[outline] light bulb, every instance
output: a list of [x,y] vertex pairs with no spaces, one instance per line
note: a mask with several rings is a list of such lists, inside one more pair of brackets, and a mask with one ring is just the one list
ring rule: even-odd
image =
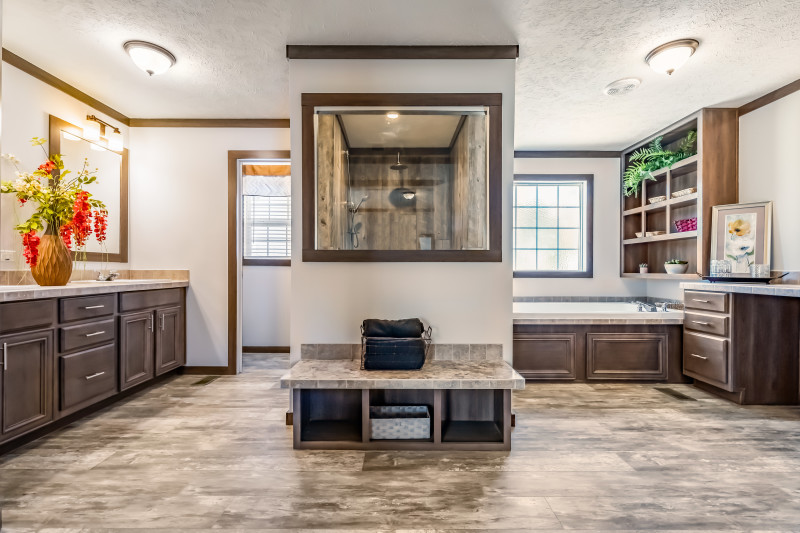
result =
[[403,196],[406,200],[410,200],[414,199],[415,195],[415,192],[410,190],[406,190],[408,191],[403,192]]
[[147,73],[151,76],[161,74],[165,72],[175,64],[176,60],[175,56],[163,47],[144,41],[127,41],[123,46],[136,66]]
[[385,116],[389,119],[396,119],[399,117],[399,113],[397,112],[388,112]]
[[84,125],[83,130],[83,136],[86,140],[91,141],[97,141],[100,139],[101,127],[100,123],[92,120],[87,120]]
[[113,132],[113,131],[107,135],[108,143],[108,149],[113,151],[120,152],[123,150],[123,138],[121,132]]

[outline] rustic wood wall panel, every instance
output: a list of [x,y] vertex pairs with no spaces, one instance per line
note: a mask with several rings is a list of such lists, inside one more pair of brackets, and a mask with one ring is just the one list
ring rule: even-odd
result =
[[346,196],[346,164],[344,152],[346,148],[338,121],[334,115],[326,114],[320,114],[318,118],[319,137],[317,157],[317,248],[326,250],[335,249],[342,249],[344,231],[346,207],[344,203]]
[[454,249],[485,249],[487,245],[487,171],[486,148],[486,117],[472,115],[467,117],[461,130],[453,145],[452,154],[454,178],[453,183],[453,228],[452,243]]

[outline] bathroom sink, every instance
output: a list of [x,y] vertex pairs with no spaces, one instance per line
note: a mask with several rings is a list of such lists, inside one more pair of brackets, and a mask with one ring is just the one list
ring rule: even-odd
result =
[[154,282],[161,282],[172,281],[167,279],[116,279],[112,281],[89,280],[77,281],[73,281],[69,283],[74,284],[85,284],[108,283],[115,283],[120,284],[131,283]]

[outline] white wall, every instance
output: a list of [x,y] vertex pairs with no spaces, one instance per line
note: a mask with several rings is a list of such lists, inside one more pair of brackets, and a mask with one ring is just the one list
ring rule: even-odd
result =
[[187,364],[191,366],[227,366],[228,317],[227,312],[227,159],[229,150],[288,149],[289,135],[287,129],[147,128],[132,128],[130,138],[130,237],[131,269],[190,269],[190,289],[187,296]]
[[477,61],[415,61],[291,60],[290,65],[290,95],[291,99],[293,190],[297,196],[301,190],[301,94],[308,92],[501,92],[503,96],[503,263],[303,263],[301,257],[302,251],[301,202],[293,203],[291,350],[293,360],[298,359],[301,343],[354,343],[359,341],[359,326],[364,317],[397,318],[418,316],[434,327],[434,341],[441,343],[503,343],[505,357],[510,360],[512,331],[512,281],[510,257],[510,190],[513,168],[514,82],[515,60]]
[[796,92],[739,118],[739,203],[773,201],[773,215],[772,270],[800,270],[800,242],[796,233],[800,224],[800,136],[800,92]]
[[291,271],[291,267],[277,266],[247,266],[243,268],[242,328],[243,346],[289,346],[290,340]]
[[645,281],[621,278],[619,273],[620,251],[620,162],[618,158],[517,158],[514,162],[514,174],[594,174],[594,217],[593,228],[594,278],[515,278],[513,282],[513,293],[515,297],[548,296],[645,296]]
[[[82,125],[87,115],[91,113],[121,129],[125,146],[129,145],[129,132],[127,127],[68,95],[7,64],[2,62],[2,152],[15,155],[21,161],[20,168],[24,171],[33,171],[44,159],[45,154],[39,146],[32,147],[29,140],[33,137],[49,138],[49,114],[76,125]],[[2,249],[16,251],[14,263],[1,265],[0,268],[12,270],[27,268],[21,254],[21,238],[13,227],[21,221],[28,218],[33,211],[30,205],[22,209],[11,195],[4,195],[0,201],[0,245]],[[0,164],[0,174],[3,180],[15,180],[15,167],[3,160]],[[117,263],[111,268],[125,268],[124,264]],[[94,268],[94,264],[87,264],[88,269]]]

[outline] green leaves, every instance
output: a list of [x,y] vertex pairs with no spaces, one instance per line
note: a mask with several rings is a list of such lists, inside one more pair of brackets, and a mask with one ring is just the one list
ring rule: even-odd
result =
[[623,174],[623,192],[626,197],[633,195],[638,196],[638,191],[641,183],[645,180],[655,181],[656,178],[652,176],[652,172],[664,168],[669,168],[677,162],[695,154],[694,146],[697,139],[697,131],[691,130],[679,144],[678,152],[674,152],[663,148],[662,144],[663,136],[659,136],[648,145],[637,150],[630,155],[628,166]]

